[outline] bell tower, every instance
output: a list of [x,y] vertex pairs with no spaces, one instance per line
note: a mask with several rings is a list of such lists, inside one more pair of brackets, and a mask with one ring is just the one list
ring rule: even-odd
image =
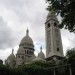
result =
[[48,14],[47,19],[45,23],[45,27],[46,39],[46,58],[47,60],[54,59],[59,59],[65,56],[63,54],[63,49],[62,44],[61,35],[59,27],[58,28],[59,23],[58,18],[57,20],[56,16],[53,11],[50,11]]

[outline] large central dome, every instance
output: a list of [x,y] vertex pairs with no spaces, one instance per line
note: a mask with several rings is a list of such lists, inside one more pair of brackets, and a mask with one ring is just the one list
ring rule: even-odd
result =
[[23,39],[22,39],[20,44],[32,44],[33,46],[33,41],[29,35],[29,30],[27,28],[26,35]]

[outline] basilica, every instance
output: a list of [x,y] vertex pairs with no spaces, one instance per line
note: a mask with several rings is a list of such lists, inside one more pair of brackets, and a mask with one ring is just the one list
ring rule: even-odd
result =
[[18,67],[22,65],[31,63],[35,61],[45,61],[56,60],[54,61],[59,60],[60,60],[64,57],[63,52],[62,42],[61,37],[60,28],[58,27],[59,23],[59,22],[56,16],[53,11],[50,11],[47,16],[47,18],[45,24],[45,30],[46,36],[45,34],[46,41],[45,39],[46,43],[45,46],[46,44],[46,58],[43,52],[42,51],[42,47],[40,47],[40,53],[39,51],[37,58],[34,53],[35,49],[34,48],[34,44],[32,39],[29,35],[29,31],[27,28],[26,33],[26,34],[22,39],[19,45],[19,47],[17,51],[17,53],[15,56],[14,54],[13,50],[14,51],[12,48],[12,52],[5,61],[5,64],[10,66],[11,67]]

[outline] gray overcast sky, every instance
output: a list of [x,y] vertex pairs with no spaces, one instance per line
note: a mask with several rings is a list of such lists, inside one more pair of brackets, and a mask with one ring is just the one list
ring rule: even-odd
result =
[[[45,1],[46,0],[38,0],[40,1],[36,0],[0,0],[0,59],[4,60],[8,57],[6,56],[9,56],[12,50],[13,47],[14,49],[14,53],[16,53],[18,48],[18,46],[21,40],[25,35],[25,32],[28,26],[29,32],[30,30],[30,35],[34,42],[35,46],[35,51],[36,49],[35,53],[37,56],[37,53],[41,50],[39,49],[42,44],[43,48],[43,52],[45,53],[45,25],[44,25],[48,11],[46,9],[47,5]],[[62,29],[61,32],[63,46],[64,54],[68,48],[71,48],[75,46],[75,35],[72,33],[70,33],[66,30]],[[58,18],[60,22],[60,17],[58,17]]]

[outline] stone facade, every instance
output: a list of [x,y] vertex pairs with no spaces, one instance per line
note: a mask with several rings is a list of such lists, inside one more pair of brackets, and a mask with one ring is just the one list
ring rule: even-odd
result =
[[59,24],[58,19],[57,19],[55,14],[53,12],[49,12],[48,16],[47,17],[46,23],[45,24],[46,38],[46,57],[47,59],[53,57],[53,56],[56,57],[63,57],[63,50],[62,43],[60,30],[58,26]]
[[16,60],[15,56],[13,52],[14,50],[12,48],[12,52],[8,57],[6,61],[5,59],[5,64],[13,68],[14,68],[16,64]]
[[36,57],[34,53],[35,50],[34,47],[33,41],[29,35],[29,31],[27,28],[26,32],[26,36],[24,37],[23,38],[20,43],[19,46],[19,48],[17,52],[16,57],[15,56],[13,53],[13,50],[12,52],[5,62],[7,66],[8,64],[11,68],[15,67],[18,67],[22,65],[30,63],[34,61],[38,61],[46,59],[45,58],[45,56],[43,52],[42,51],[42,47],[40,53],[38,54],[39,58]]
[[51,59],[57,60],[57,58],[61,58],[64,57],[63,54],[63,49],[62,45],[61,36],[60,30],[58,26],[59,24],[58,20],[53,12],[49,12],[48,16],[47,17],[46,23],[45,24],[46,38],[46,59],[44,53],[42,52],[42,48],[41,46],[40,51],[37,57],[36,57],[34,53],[35,49],[34,50],[34,45],[33,41],[29,35],[29,31],[27,28],[26,33],[25,37],[21,40],[21,41],[19,45],[19,48],[17,52],[16,57],[15,56],[13,53],[13,50],[12,52],[8,58],[7,57],[6,64],[8,64],[11,68],[12,66],[16,67],[29,63],[33,62],[34,61],[45,61],[45,59],[49,61]]
[[29,30],[27,28],[26,35],[23,39],[22,39],[20,43],[19,48],[16,55],[16,66],[19,66],[23,64],[31,62],[32,58],[32,57],[34,54],[34,45],[32,40],[29,35]]

